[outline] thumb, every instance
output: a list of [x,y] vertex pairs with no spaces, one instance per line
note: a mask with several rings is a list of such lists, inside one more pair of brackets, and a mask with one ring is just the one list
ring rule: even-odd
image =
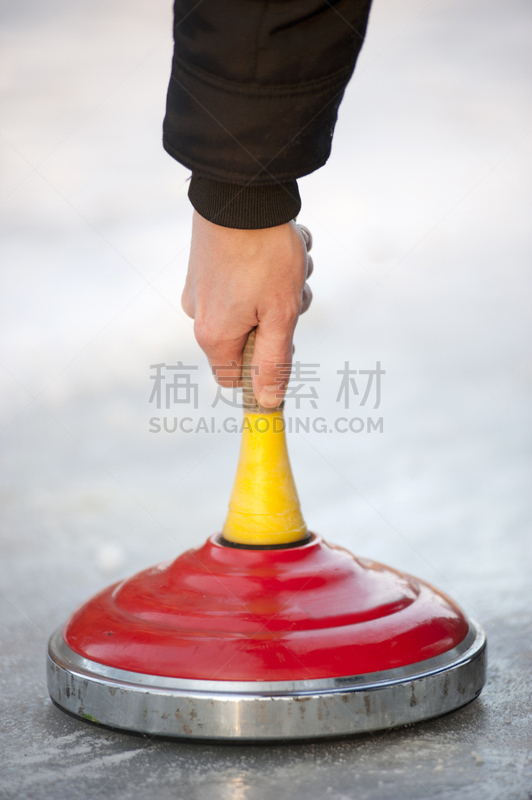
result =
[[282,402],[290,376],[293,347],[292,341],[297,318],[284,324],[270,324],[266,321],[259,323],[256,334],[254,351],[252,362],[256,369],[253,373],[253,391],[258,402],[268,408],[274,408]]

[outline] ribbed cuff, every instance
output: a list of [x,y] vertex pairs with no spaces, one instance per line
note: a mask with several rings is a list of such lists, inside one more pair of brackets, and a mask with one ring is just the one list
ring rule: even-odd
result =
[[286,223],[295,218],[300,211],[301,203],[297,182],[278,183],[264,186],[241,186],[215,181],[193,173],[189,186],[188,196],[195,210],[204,218],[220,226],[241,229],[256,229],[272,227]]

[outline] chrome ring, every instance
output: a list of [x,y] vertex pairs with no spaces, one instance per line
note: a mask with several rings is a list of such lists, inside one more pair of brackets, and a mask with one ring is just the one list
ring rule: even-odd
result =
[[224,739],[248,741],[309,738],[345,735],[395,727],[441,715],[466,704],[478,696],[486,680],[486,637],[481,627],[471,620],[469,633],[460,645],[441,655],[416,664],[372,674],[315,680],[255,682],[249,681],[210,681],[169,678],[111,668],[77,655],[65,642],[60,628],[53,634],[49,643],[47,670],[50,696],[57,705],[78,716],[111,727],[143,733],[175,737]]

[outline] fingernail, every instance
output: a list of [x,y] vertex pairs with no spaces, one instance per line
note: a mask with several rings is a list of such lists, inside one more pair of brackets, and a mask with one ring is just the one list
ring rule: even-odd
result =
[[277,385],[272,385],[263,387],[258,398],[260,405],[271,408],[279,405],[283,398],[283,392],[280,391],[280,387]]

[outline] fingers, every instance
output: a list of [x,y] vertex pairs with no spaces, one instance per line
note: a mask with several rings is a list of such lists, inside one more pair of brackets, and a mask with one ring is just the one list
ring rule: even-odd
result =
[[223,334],[218,334],[206,324],[196,321],[194,328],[197,341],[207,357],[217,383],[224,387],[228,388],[241,385],[241,375],[242,353],[247,337],[247,332],[242,335],[227,339]]
[[274,408],[281,403],[289,380],[293,349],[293,334],[297,320],[299,308],[294,313],[290,313],[282,320],[266,319],[258,324],[252,364],[257,367],[257,372],[253,377],[253,388],[255,396],[260,404],[269,408]]
[[305,284],[302,293],[302,299],[301,314],[307,311],[312,301],[312,292],[308,284]]
[[[205,320],[195,319],[194,332],[198,343],[206,355],[216,381],[222,386],[226,388],[241,386],[241,374],[242,352],[248,334],[228,338],[223,333],[219,333]],[[183,309],[188,316],[194,319],[196,315],[196,309],[187,285],[182,293],[181,304]],[[221,330],[229,330],[223,324]]]
[[188,317],[194,318],[195,314],[195,305],[191,298],[191,296],[187,286],[186,285],[183,291],[181,299],[181,305]]
[[[306,279],[310,278],[314,270],[314,265],[312,257],[308,254],[312,247],[313,241],[311,232],[306,226],[298,225],[298,228],[304,241],[307,252],[306,273]],[[312,301],[312,291],[306,282],[302,292],[302,304],[300,313],[307,311]]]
[[313,241],[311,231],[305,226],[300,224],[296,227],[298,227],[304,239],[307,251],[308,253],[312,249],[312,245]]

